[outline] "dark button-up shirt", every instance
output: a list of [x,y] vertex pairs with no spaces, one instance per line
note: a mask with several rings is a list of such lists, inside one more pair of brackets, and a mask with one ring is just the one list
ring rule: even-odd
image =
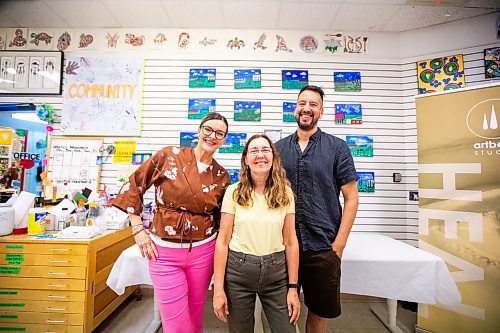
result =
[[349,182],[356,181],[358,178],[350,151],[344,140],[323,132],[318,128],[317,132],[311,136],[306,149],[302,152],[298,142],[298,135],[295,133],[277,142],[276,147],[280,153],[282,163],[296,197],[296,230],[301,250],[321,251],[330,249],[339,229],[342,215],[342,209],[339,198],[341,187]]

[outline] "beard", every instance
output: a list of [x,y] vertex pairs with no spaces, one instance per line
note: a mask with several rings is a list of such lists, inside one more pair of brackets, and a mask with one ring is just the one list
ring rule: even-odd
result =
[[313,129],[317,124],[319,120],[320,119],[313,116],[315,115],[311,116],[313,117],[312,121],[308,124],[301,123],[300,120],[300,113],[299,115],[295,117],[297,123],[299,128],[304,131],[309,131]]

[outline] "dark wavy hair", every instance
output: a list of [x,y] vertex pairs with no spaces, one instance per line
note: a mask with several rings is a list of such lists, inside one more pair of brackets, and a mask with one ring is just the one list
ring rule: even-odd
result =
[[221,115],[220,113],[214,112],[209,112],[201,121],[199,127],[200,128],[202,127],[205,122],[212,120],[220,120],[224,122],[226,126],[226,132],[230,131],[229,130],[229,127],[228,122],[225,116]]
[[263,138],[268,141],[272,151],[273,156],[272,161],[273,162],[268,179],[267,179],[264,192],[266,201],[270,208],[275,208],[288,206],[290,203],[290,199],[288,195],[287,186],[290,187],[290,184],[286,177],[286,173],[282,166],[280,156],[273,143],[265,134],[255,134],[247,141],[242,154],[241,161],[241,167],[237,189],[233,192],[233,200],[242,206],[252,206],[253,204],[252,193],[254,189],[254,185],[249,166],[245,164],[245,158],[247,157],[249,144],[254,140],[258,138]]

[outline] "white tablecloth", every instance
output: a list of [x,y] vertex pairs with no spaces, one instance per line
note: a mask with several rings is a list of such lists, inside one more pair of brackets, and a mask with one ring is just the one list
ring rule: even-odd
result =
[[[445,264],[441,258],[417,248],[383,235],[351,233],[342,260],[342,269],[341,292],[347,293],[379,297],[431,304],[439,303],[448,306],[460,304],[461,296]],[[123,252],[114,265],[107,281],[108,286],[118,294],[122,294],[126,286],[140,284],[152,284],[149,273],[147,260],[141,256],[138,246],[134,245]]]

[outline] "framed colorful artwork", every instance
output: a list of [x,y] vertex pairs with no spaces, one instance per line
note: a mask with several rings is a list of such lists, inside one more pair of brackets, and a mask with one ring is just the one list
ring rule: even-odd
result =
[[239,70],[234,70],[234,89],[261,89],[261,69],[241,69]]
[[375,192],[375,181],[374,172],[357,172],[359,178],[357,181],[358,192]]
[[261,102],[253,101],[234,101],[234,121],[261,121]]
[[295,116],[295,112],[296,104],[298,103],[292,102],[283,102],[283,122],[296,122]]
[[62,51],[0,51],[0,94],[5,95],[61,95],[62,91],[62,77],[64,57]]
[[485,78],[495,78],[500,77],[500,47],[496,47],[494,48],[484,49],[485,74]]
[[189,88],[214,88],[216,85],[216,68],[194,68],[189,70]]
[[240,169],[234,169],[228,168],[230,169],[226,169],[230,177],[230,183],[233,184],[239,181],[239,177]]
[[373,157],[373,138],[368,136],[352,136],[346,135],[346,142],[349,147],[352,156],[357,157]]
[[247,134],[245,133],[228,133],[226,139],[225,143],[219,148],[219,153],[242,153],[247,139]]
[[189,99],[188,106],[188,119],[201,119],[210,112],[214,112],[216,104],[216,99],[197,98],[195,99]]
[[361,104],[335,104],[335,124],[345,124],[349,125],[362,124],[362,108]]
[[463,57],[462,53],[457,55],[447,56],[440,58],[429,59],[420,61],[417,62],[418,86],[418,93],[423,94],[461,88],[465,87],[465,82],[463,62]]
[[187,148],[195,148],[199,140],[197,132],[180,132],[180,147]]
[[282,89],[295,89],[299,90],[303,87],[308,85],[308,70],[282,70]]
[[337,92],[357,92],[361,91],[361,76],[360,72],[334,72],[333,77],[334,75],[334,90]]

